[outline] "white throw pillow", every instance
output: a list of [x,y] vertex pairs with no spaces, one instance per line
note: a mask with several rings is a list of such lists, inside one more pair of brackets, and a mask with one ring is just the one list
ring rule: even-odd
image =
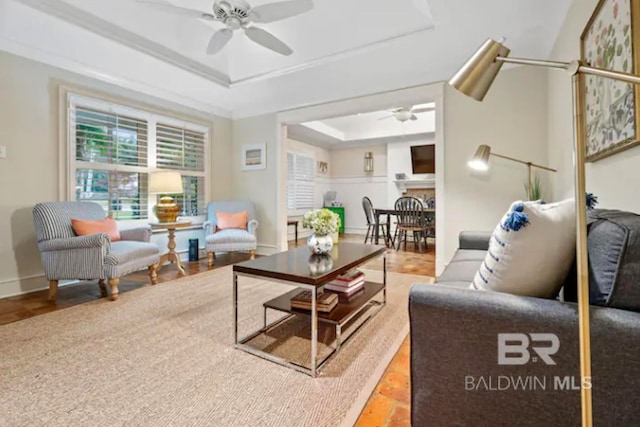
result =
[[573,200],[569,199],[558,203],[544,204],[540,202],[515,202],[494,230],[486,257],[470,286],[475,289],[509,293],[518,295],[548,298],[555,298],[563,284],[574,259],[576,244],[575,209]]

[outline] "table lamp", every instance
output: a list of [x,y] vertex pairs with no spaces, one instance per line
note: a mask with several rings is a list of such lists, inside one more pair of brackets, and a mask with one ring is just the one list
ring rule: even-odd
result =
[[178,216],[181,211],[181,207],[175,203],[172,197],[166,194],[179,194],[184,192],[181,175],[179,172],[174,172],[169,171],[165,172],[155,172],[151,173],[149,181],[149,194],[165,194],[160,198],[160,202],[153,208],[154,212],[160,223],[169,223],[176,222]]
[[[585,126],[582,108],[584,97],[583,75],[591,75],[640,85],[640,76],[632,74],[592,67],[581,61],[564,62],[519,58],[508,58],[510,50],[503,45],[504,39],[497,41],[489,38],[468,60],[452,78],[448,83],[462,93],[478,101],[483,100],[504,63],[516,64],[565,70],[572,78],[573,105],[574,121],[574,148],[576,227],[577,239],[576,252],[577,264],[580,366],[581,382],[591,377],[590,327],[589,323],[589,291],[586,208],[585,173],[586,138],[584,134]],[[582,426],[589,427],[593,425],[591,388],[581,387],[581,410]]]

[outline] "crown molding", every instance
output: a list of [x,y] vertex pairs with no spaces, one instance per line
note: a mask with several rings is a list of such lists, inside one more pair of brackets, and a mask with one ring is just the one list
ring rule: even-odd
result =
[[169,101],[200,111],[224,118],[232,118],[232,112],[181,94],[124,77],[111,74],[79,62],[50,53],[44,50],[32,47],[17,41],[0,37],[0,50],[22,57],[78,74],[121,87]]
[[24,4],[92,32],[163,61],[213,82],[226,88],[232,88],[276,78],[317,67],[368,52],[399,40],[430,31],[436,28],[431,23],[422,27],[391,37],[379,40],[314,59],[303,63],[284,67],[234,80],[225,74],[215,69],[174,51],[125,29],[102,19],[90,13],[77,8],[61,0],[17,0]]
[[401,34],[348,49],[321,57],[302,63],[258,74],[235,80],[231,80],[230,85],[231,88],[262,81],[321,66],[358,55],[370,52],[381,47],[388,45],[398,40],[406,38],[426,32],[431,31],[435,29],[434,25],[428,25],[418,29],[406,32]]
[[225,74],[189,58],[163,46],[116,25],[111,23],[60,0],[18,0],[23,4],[87,30],[170,64],[227,88],[231,87],[231,82]]

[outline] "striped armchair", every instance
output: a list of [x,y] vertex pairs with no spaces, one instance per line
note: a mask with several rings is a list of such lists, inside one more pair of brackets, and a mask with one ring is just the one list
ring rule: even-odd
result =
[[106,232],[84,236],[76,236],[71,223],[71,219],[99,220],[105,218],[105,212],[99,204],[91,202],[50,202],[37,204],[33,210],[34,224],[45,275],[49,281],[49,300],[56,300],[59,280],[98,280],[102,296],[107,296],[105,281],[109,284],[112,300],[117,300],[119,277],[145,268],[149,269],[152,285],[157,283],[156,272],[159,260],[159,249],[155,244],[149,243],[151,232],[149,226],[120,231],[122,241],[112,242]]
[[[225,252],[248,251],[252,260],[255,256],[255,252],[257,245],[256,231],[259,225],[257,220],[254,206],[252,202],[246,201],[216,201],[208,204],[207,211],[207,220],[203,225],[205,230],[206,242],[206,249],[208,257],[208,263],[209,267],[213,266],[216,252]],[[248,215],[248,219],[247,230],[241,229],[232,229],[216,230],[217,221],[216,212],[234,213],[247,211]]]

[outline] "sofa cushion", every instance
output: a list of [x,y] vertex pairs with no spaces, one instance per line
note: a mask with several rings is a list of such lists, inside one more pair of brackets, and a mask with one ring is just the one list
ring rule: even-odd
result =
[[245,230],[233,229],[227,229],[225,230],[220,230],[213,234],[206,237],[206,242],[212,244],[221,245],[233,243],[247,243],[256,244],[256,238],[257,237]]
[[555,298],[560,290],[570,268],[575,252],[575,213],[574,200],[570,199],[558,203],[546,204],[538,202],[514,202],[494,230],[486,256],[473,280],[472,287],[476,289],[510,293],[518,295],[547,298]]
[[[640,215],[633,213],[614,210],[596,209],[588,213],[588,225],[589,283],[590,303],[594,305],[606,306],[640,312]],[[565,285],[565,300],[570,301],[577,301],[576,271],[575,266]]]
[[152,243],[129,241],[119,241],[111,243],[111,249],[105,258],[105,265],[109,265],[113,266],[126,263],[138,259],[159,254],[159,250],[158,246]]
[[469,286],[484,259],[486,254],[486,250],[480,250],[458,249],[456,253],[440,276],[438,278],[437,283],[448,284],[448,282],[466,282],[465,288]]

